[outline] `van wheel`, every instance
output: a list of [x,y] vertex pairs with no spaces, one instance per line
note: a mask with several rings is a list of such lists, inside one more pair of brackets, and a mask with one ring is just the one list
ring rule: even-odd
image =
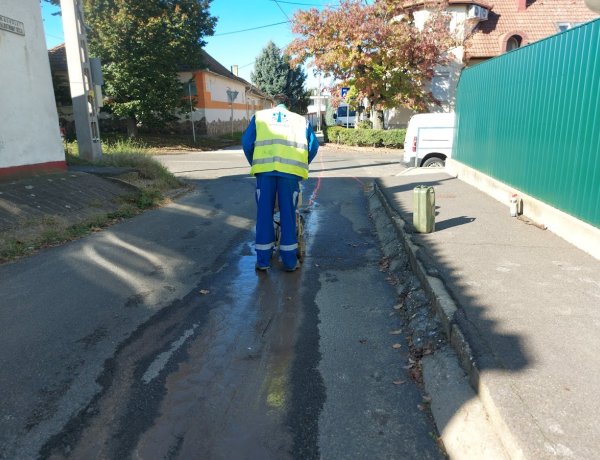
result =
[[423,162],[422,167],[434,167],[441,168],[445,166],[445,164],[444,160],[438,157],[431,157]]

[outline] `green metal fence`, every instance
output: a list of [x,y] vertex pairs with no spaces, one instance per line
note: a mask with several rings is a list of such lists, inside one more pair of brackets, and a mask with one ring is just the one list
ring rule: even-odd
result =
[[457,89],[457,129],[453,154],[455,159],[544,202],[595,226],[600,228],[600,18],[588,23],[464,70]]

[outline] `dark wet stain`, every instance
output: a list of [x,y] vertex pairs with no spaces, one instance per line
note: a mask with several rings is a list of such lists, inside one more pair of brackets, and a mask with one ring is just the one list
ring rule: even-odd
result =
[[184,441],[184,437],[182,436],[177,436],[174,443],[170,446],[168,451],[165,457],[166,460],[170,460],[178,458],[180,452]]
[[182,239],[192,239],[196,237],[197,236],[197,232],[194,230],[190,230],[190,231],[185,234],[185,235],[180,238]]
[[205,226],[209,226],[212,225],[212,221],[203,221],[201,225]]
[[157,266],[159,267],[155,267],[154,270],[150,271],[147,275],[149,276],[156,277],[164,277],[164,268],[161,266]]
[[169,292],[175,292],[176,290],[176,288],[172,286],[168,285],[164,285],[163,288],[165,290]]
[[54,386],[41,388],[38,392],[40,400],[34,409],[27,418],[25,426],[27,432],[40,424],[40,423],[53,417],[57,410],[61,400],[68,391],[73,381],[77,375],[77,370],[85,363],[82,359],[72,363],[65,369],[66,373],[69,377],[64,379]]
[[372,419],[377,422],[380,426],[386,426],[388,422],[390,419],[390,414],[389,414],[384,411],[380,409],[375,409],[371,414]]
[[223,207],[223,205],[219,203],[218,203],[214,205],[215,208],[221,210]]
[[330,273],[327,273],[325,277],[325,281],[329,283],[339,282],[337,281],[339,281],[338,277]]
[[249,353],[243,357],[242,360],[245,361],[254,361],[259,359],[261,355],[260,353]]
[[98,343],[108,335],[108,330],[104,327],[98,327],[90,334],[81,338],[81,339],[77,340],[77,343],[82,343],[85,349],[87,350],[92,347]]
[[145,302],[145,300],[151,292],[144,292],[142,293],[134,294],[128,298],[124,305],[127,308],[137,307]]

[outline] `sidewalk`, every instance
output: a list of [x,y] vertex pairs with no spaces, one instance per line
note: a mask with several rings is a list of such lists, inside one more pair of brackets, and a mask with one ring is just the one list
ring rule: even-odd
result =
[[[600,372],[600,277],[600,262],[551,233],[510,216],[508,207],[442,171],[407,170],[406,174],[378,179],[377,186],[392,212],[398,214],[406,243],[412,248],[422,272],[438,302],[438,311],[447,319],[445,326],[474,387],[510,457],[531,459],[564,458],[588,459],[600,458]],[[430,234],[412,233],[413,188],[417,185],[432,185],[435,189],[437,214],[435,232]],[[445,300],[444,291],[452,298]]]
[[24,178],[0,181],[0,231],[15,228],[22,223],[50,216],[57,216],[67,219],[80,218],[88,215],[92,212],[111,210],[117,206],[110,202],[116,198],[132,192],[132,188],[124,184],[112,181],[78,170],[71,170],[61,173],[36,175]]
[[120,199],[137,191],[134,186],[113,178],[129,171],[124,168],[81,168],[70,168],[68,172],[34,175],[29,177],[5,179],[0,180],[0,248],[6,242],[16,239],[26,242],[47,232],[79,223],[92,217],[116,211],[120,205]]

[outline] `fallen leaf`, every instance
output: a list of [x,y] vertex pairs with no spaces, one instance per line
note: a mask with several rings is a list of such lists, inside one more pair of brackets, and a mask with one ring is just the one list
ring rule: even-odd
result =
[[402,333],[402,330],[400,329],[396,330],[394,330],[389,332],[390,335],[398,335]]
[[427,404],[431,403],[432,399],[431,396],[424,396],[423,398],[423,402]]
[[426,409],[424,405],[419,404],[418,406],[417,404],[417,408],[421,411],[425,411]]
[[202,294],[203,295],[208,295],[206,294],[210,293],[210,291],[205,289],[203,289],[199,291],[201,295]]
[[361,339],[358,341],[362,344],[366,344],[367,343],[367,339]]
[[393,383],[395,385],[401,385],[407,382],[404,380],[394,380]]
[[393,307],[395,309],[393,310],[398,310],[402,309],[403,305],[402,304],[398,304]]
[[392,344],[392,348],[397,349],[401,348],[401,344],[397,343],[396,342],[393,346]]

